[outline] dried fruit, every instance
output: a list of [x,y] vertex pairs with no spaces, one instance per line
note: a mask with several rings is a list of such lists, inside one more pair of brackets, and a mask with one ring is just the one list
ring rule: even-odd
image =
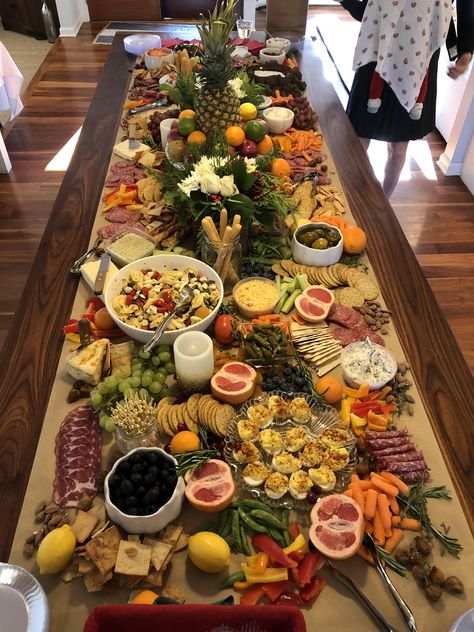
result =
[[25,557],[30,558],[33,556],[35,549],[34,544],[32,543],[25,542],[23,549],[23,553]]
[[421,553],[422,555],[427,556],[431,553],[433,546],[431,540],[425,537],[421,536],[416,536],[415,540],[415,544],[417,551]]
[[398,549],[395,554],[395,557],[397,561],[401,564],[405,565],[410,565],[412,562],[411,554],[409,553],[411,552],[406,549]]
[[455,576],[448,576],[443,583],[443,588],[449,592],[454,593],[463,594],[465,591],[463,582],[459,578]]
[[440,599],[442,595],[442,591],[440,587],[436,585],[429,585],[425,587],[425,594],[427,598],[430,602],[436,602]]
[[46,514],[45,513],[44,511],[41,511],[35,515],[34,522],[36,524],[42,523],[45,519]]
[[439,585],[439,586],[443,585],[445,578],[443,571],[436,566],[432,566],[429,573],[428,577],[429,581],[433,584]]

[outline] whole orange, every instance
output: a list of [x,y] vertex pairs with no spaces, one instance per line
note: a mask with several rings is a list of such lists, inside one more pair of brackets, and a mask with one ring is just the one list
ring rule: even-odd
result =
[[263,139],[263,140],[258,143],[257,142],[257,147],[258,153],[263,155],[267,154],[271,152],[273,148],[273,143],[270,137],[271,136],[265,135]]
[[192,118],[192,119],[196,118],[196,114],[193,110],[189,109],[187,109],[182,111],[181,111],[178,118],[180,120],[184,118]]
[[201,145],[205,143],[207,137],[206,136],[202,131],[196,130],[192,132],[187,136],[187,140],[188,144],[192,143]]
[[175,435],[170,443],[170,453],[173,454],[195,451],[200,449],[200,441],[199,437],[196,433],[189,431],[181,431]]
[[337,379],[329,375],[321,378],[316,382],[315,387],[317,394],[321,396],[327,403],[332,404],[336,403],[341,399],[343,391],[343,386],[341,382]]
[[364,231],[360,228],[356,226],[348,226],[348,227],[341,229],[341,231],[343,238],[343,247],[344,253],[348,254],[353,255],[361,253],[364,249],[366,245],[366,235]]
[[155,600],[160,595],[150,590],[143,590],[134,596],[130,603],[135,604],[153,604]]
[[242,144],[245,140],[245,134],[243,129],[239,126],[234,125],[227,128],[225,132],[226,139],[229,145],[236,147]]
[[285,159],[281,158],[276,158],[271,161],[271,168],[270,166],[271,173],[280,178],[291,175],[291,167],[289,163]]

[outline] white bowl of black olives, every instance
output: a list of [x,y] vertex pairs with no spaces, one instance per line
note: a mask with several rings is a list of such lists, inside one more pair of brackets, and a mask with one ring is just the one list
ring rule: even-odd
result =
[[182,507],[185,485],[183,478],[176,475],[177,460],[160,448],[145,448],[141,447],[133,450],[117,461],[105,479],[104,488],[106,509],[111,520],[130,533],[154,533],[162,529],[179,516]]
[[301,264],[309,266],[326,266],[338,262],[342,255],[343,249],[343,237],[341,231],[336,227],[323,222],[311,222],[302,225],[295,230],[292,241],[292,255],[295,262]]

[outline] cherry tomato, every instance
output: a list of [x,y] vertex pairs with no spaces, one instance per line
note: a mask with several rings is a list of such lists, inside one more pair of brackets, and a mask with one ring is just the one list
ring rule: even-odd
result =
[[230,314],[223,314],[218,316],[215,322],[214,329],[214,334],[217,341],[222,344],[228,344],[232,342],[234,338],[232,325],[234,320]]

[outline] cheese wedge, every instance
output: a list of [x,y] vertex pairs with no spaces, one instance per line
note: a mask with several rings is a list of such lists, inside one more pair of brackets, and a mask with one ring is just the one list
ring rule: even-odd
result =
[[124,159],[133,160],[139,155],[145,151],[149,151],[149,146],[140,142],[139,145],[136,149],[129,149],[129,141],[125,140],[117,144],[113,148],[113,153]]
[[[100,261],[90,261],[86,263],[81,266],[81,273],[84,280],[89,287],[93,290],[95,282],[96,277],[99,270]],[[111,261],[106,274],[106,278],[104,284],[104,293],[109,283],[114,276],[118,272],[118,268]]]
[[66,371],[75,379],[80,380],[90,385],[95,386],[100,382],[103,372],[110,366],[110,341],[107,339],[100,339],[92,343],[69,354],[66,360]]
[[123,343],[112,345],[110,347],[111,374],[120,377],[127,377],[131,375],[132,371],[132,360],[135,349],[134,341],[129,341]]

